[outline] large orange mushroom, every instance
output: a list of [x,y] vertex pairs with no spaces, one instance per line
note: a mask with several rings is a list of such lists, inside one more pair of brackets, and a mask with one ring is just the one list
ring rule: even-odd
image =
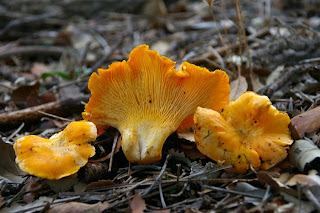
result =
[[130,54],[128,61],[117,62],[110,65],[108,69],[99,69],[98,73],[93,73],[90,78],[88,86],[91,92],[91,97],[85,108],[85,112],[83,112],[83,118],[94,123],[98,126],[112,126],[117,128],[120,132],[122,136],[122,148],[127,158],[130,162],[136,162],[144,164],[155,162],[161,159],[162,147],[167,137],[176,130],[183,120],[190,116],[192,116],[197,106],[210,108],[219,111],[228,103],[230,90],[228,77],[225,72],[218,70],[210,72],[206,69],[184,62],[178,71],[174,70],[175,63],[166,57],[160,57],[156,51],[150,51],[147,45],[142,45],[135,48]]
[[72,122],[62,131],[53,135],[48,139],[42,138],[34,135],[30,135],[19,138],[14,144],[14,148],[16,155],[16,161],[22,171],[40,177],[48,179],[59,179],[75,173],[88,162],[88,158],[93,156],[95,153],[95,148],[87,142],[95,141],[97,135],[97,130],[94,123],[86,121],[78,121],[76,122]]
[[252,92],[246,92],[236,100],[226,105],[221,113],[208,109],[198,107],[194,115],[195,125],[195,140],[199,151],[217,162],[221,166],[233,165],[234,167],[226,170],[230,172],[243,173],[247,171],[251,165],[253,169],[257,169],[261,168],[265,170],[270,168],[285,159],[287,155],[287,151],[292,142],[288,126],[290,122],[289,116],[285,113],[280,112],[274,107],[266,96],[261,96]]

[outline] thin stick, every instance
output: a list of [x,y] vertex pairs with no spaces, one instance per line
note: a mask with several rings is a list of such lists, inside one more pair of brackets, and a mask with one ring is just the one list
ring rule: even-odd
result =
[[303,190],[303,191],[306,196],[315,206],[318,211],[320,210],[320,204],[317,197],[315,197],[315,195],[311,192],[309,188],[304,187]]
[[30,16],[28,17],[24,17],[20,19],[11,20],[6,26],[5,25],[1,31],[0,29],[0,37],[1,37],[7,33],[11,28],[28,23],[42,21],[42,20],[56,16],[57,16],[57,13],[45,13],[43,14]]
[[211,5],[207,2],[210,8],[210,11],[213,19],[215,23],[218,34],[221,41],[224,47],[225,45],[226,47],[225,42],[223,38],[220,30],[216,19],[214,14],[213,11],[212,5]]
[[218,171],[219,171],[230,168],[234,167],[232,165],[228,165],[228,166],[218,168],[208,172],[201,171],[197,173],[192,174],[188,176],[181,178],[180,180],[193,178],[194,177],[202,175],[202,176],[205,175],[206,175],[217,172]]
[[161,185],[162,180],[160,177],[159,182],[159,191],[161,203],[163,208],[166,208],[166,204],[164,198],[162,190],[162,183]]
[[40,111],[57,115],[64,116],[70,115],[71,113],[83,111],[83,106],[80,101],[88,101],[89,96],[85,95],[80,97],[61,100],[40,105],[24,109],[0,114],[0,128],[5,129],[15,128],[20,125],[23,121],[26,125],[39,120],[44,116],[38,112]]
[[171,156],[169,153],[166,157],[166,159],[162,168],[159,174],[156,179],[153,183],[142,195],[143,196],[147,195],[157,183],[162,176],[165,170],[166,170],[167,164],[169,160],[171,157]]
[[38,112],[44,115],[57,119],[69,122],[72,122],[72,120],[58,116],[53,114],[42,111],[39,110]]
[[241,195],[249,197],[257,198],[261,199],[264,197],[262,196],[252,194],[239,191],[225,189],[213,186],[204,185],[205,188],[211,189],[216,191],[228,193],[233,194]]
[[14,47],[7,50],[2,50],[4,51],[0,52],[0,59],[6,58],[11,56],[14,55],[34,55],[36,54],[41,55],[45,54],[49,55],[60,55],[66,51],[66,49],[65,47],[53,46],[22,46],[18,47]]
[[108,172],[111,172],[113,160],[114,153],[116,145],[118,142],[119,133],[117,132],[114,137],[113,145],[112,148],[111,155],[109,163],[109,167]]
[[244,41],[245,48],[248,56],[248,62],[250,73],[252,70],[252,64],[250,54],[248,43],[248,42],[245,31],[244,22],[242,14],[242,12],[239,0],[236,0],[236,3],[237,13],[239,13],[240,24],[241,26],[241,30]]
[[176,194],[170,194],[171,197],[177,197],[181,196],[187,187],[188,185],[188,183],[184,183],[184,185],[180,192]]
[[5,142],[7,143],[11,143],[8,141],[13,138],[16,134],[20,132],[20,130],[24,127],[25,123],[24,122],[22,123],[21,124],[10,136],[8,136]]

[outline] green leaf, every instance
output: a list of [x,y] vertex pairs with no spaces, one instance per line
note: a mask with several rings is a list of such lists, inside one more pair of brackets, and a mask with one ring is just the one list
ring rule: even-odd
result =
[[43,74],[42,74],[41,78],[44,79],[48,78],[46,77],[51,77],[56,76],[60,77],[64,79],[68,79],[69,81],[70,77],[69,74],[67,74],[61,71],[50,71],[52,72],[47,72]]

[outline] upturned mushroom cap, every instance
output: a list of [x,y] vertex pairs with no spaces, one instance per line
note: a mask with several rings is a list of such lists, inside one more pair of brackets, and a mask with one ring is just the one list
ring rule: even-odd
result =
[[75,173],[88,162],[88,158],[93,156],[95,153],[95,148],[87,143],[95,140],[97,136],[97,130],[94,123],[86,121],[75,121],[77,122],[72,122],[61,132],[55,134],[48,139],[43,138],[33,135],[29,135],[18,139],[14,144],[14,148],[16,155],[16,161],[22,171],[40,177],[48,179],[58,179]]
[[261,96],[252,92],[246,92],[237,99],[225,106],[221,114],[215,111],[198,107],[195,113],[195,140],[198,148],[201,152],[217,162],[221,166],[233,165],[234,167],[226,170],[230,172],[243,173],[249,169],[250,165],[255,169],[261,168],[265,170],[270,168],[285,159],[287,155],[287,150],[293,141],[292,141],[288,127],[290,120],[289,116],[285,113],[279,112],[276,108],[272,106],[270,100],[265,96]]
[[86,106],[83,114],[83,118],[101,126],[107,125],[115,127],[121,132],[122,138],[122,148],[127,158],[130,162],[147,163],[155,162],[161,159],[161,155],[162,147],[167,137],[176,130],[183,120],[194,113],[197,106],[212,108],[219,111],[228,103],[230,90],[228,77],[225,72],[218,70],[214,72],[210,72],[206,69],[184,62],[178,71],[174,70],[175,63],[166,57],[160,57],[156,51],[149,50],[147,45],[142,45],[135,48],[130,54],[128,61],[118,62],[114,63],[107,69],[98,69],[99,74],[93,73],[90,78],[88,87],[91,91],[91,98]]

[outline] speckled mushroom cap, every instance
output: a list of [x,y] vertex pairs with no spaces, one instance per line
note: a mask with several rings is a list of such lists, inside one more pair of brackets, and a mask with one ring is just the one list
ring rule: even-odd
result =
[[289,116],[285,113],[279,112],[276,108],[272,106],[270,100],[265,96],[261,96],[252,92],[246,92],[237,99],[225,106],[221,114],[215,111],[198,107],[195,113],[195,140],[198,148],[201,152],[217,162],[221,166],[233,165],[233,168],[228,169],[227,171],[239,173],[244,173],[249,169],[250,165],[255,169],[261,168],[265,170],[270,168],[285,159],[287,155],[287,150],[293,141],[292,141],[288,127],[290,120]]
[[130,54],[128,61],[117,62],[110,65],[108,69],[99,69],[98,73],[93,73],[90,78],[88,86],[91,92],[91,98],[86,106],[83,114],[83,118],[94,123],[99,126],[104,126],[104,125],[116,127],[121,133],[122,139],[122,148],[127,158],[130,162],[147,163],[155,162],[161,159],[162,147],[167,137],[177,129],[184,119],[193,114],[197,106],[212,108],[219,111],[228,103],[230,90],[228,77],[225,72],[218,70],[214,72],[210,72],[206,69],[184,62],[178,71],[174,70],[175,63],[166,57],[160,57],[156,51],[150,51],[147,45],[142,45],[135,48]]
[[42,138],[34,135],[30,135],[19,138],[14,144],[14,148],[16,155],[16,161],[19,166],[24,172],[40,177],[48,179],[59,179],[75,173],[88,162],[88,158],[93,156],[95,153],[95,148],[87,142],[95,141],[97,134],[97,130],[94,123],[86,121],[79,121],[75,122],[72,122],[61,132],[55,134],[48,139]]

